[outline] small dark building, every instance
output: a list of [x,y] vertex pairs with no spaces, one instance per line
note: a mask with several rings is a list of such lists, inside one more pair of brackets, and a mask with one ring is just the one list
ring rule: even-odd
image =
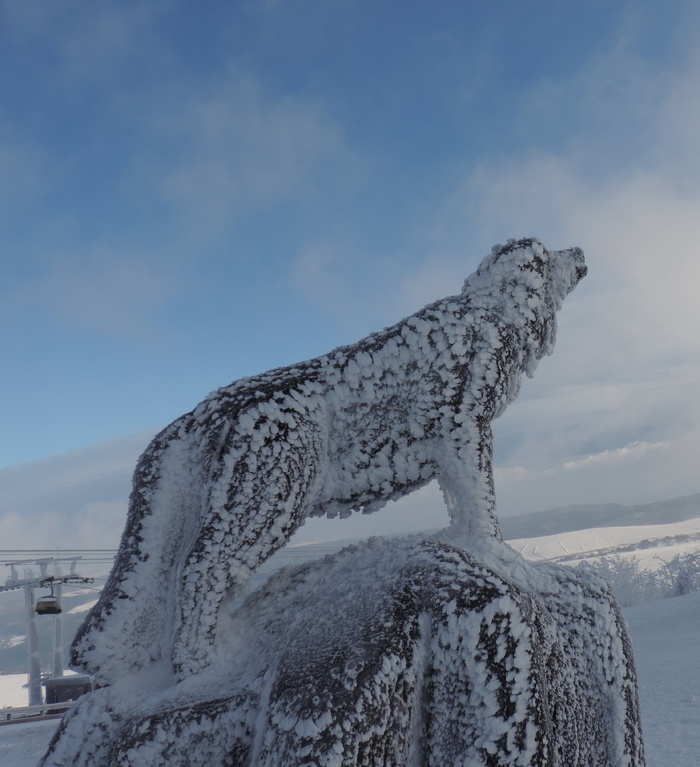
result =
[[42,683],[46,690],[45,697],[45,703],[48,704],[58,703],[75,700],[84,694],[93,690],[93,682],[91,677],[87,675],[70,675],[63,677],[58,677],[46,679]]

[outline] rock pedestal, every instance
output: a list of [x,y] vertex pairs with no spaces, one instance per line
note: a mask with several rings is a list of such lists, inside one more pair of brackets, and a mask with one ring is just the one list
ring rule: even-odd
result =
[[469,552],[438,540],[410,538],[386,541],[379,538],[309,564],[283,570],[252,596],[220,627],[218,663],[199,675],[152,690],[132,678],[99,691],[72,710],[44,765],[136,767],[141,765],[267,767],[345,767],[391,765],[515,767],[640,767],[644,764],[634,670],[626,627],[606,585],[594,576],[559,566],[527,563],[505,544],[494,542],[480,554],[490,565],[481,564]]

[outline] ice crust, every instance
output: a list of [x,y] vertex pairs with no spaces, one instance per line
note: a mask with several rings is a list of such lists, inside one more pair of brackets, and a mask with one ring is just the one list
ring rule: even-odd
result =
[[[587,270],[580,249],[549,252],[534,238],[495,247],[458,294],[436,302],[391,327],[307,362],[238,381],[215,392],[156,437],[137,464],[127,523],[115,567],[100,599],[86,619],[73,644],[73,664],[109,685],[88,696],[65,717],[42,766],[243,765],[277,766],[426,765],[573,767],[643,767],[633,662],[625,628],[605,584],[588,575],[540,564],[529,564],[502,541],[495,512],[490,424],[516,396],[523,373],[532,375],[540,358],[554,349],[557,310]],[[435,539],[373,540],[308,565],[285,569],[231,613],[252,572],[311,515],[373,511],[437,477],[450,513],[451,526]]]

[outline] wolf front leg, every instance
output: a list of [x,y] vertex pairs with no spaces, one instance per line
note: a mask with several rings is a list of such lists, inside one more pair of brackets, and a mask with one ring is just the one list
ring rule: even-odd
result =
[[193,538],[198,528],[199,478],[198,457],[181,426],[186,420],[180,419],[155,438],[141,457],[135,471],[127,521],[116,562],[98,602],[91,610],[74,638],[71,649],[71,665],[93,675],[101,685],[111,684],[134,672],[140,673],[165,656],[170,661],[167,644],[172,612],[172,573],[185,541]]
[[438,480],[450,517],[450,531],[466,541],[474,541],[485,538],[503,539],[497,518],[492,463],[492,434],[489,420],[482,418],[449,434],[439,452],[438,465],[439,469]]
[[[265,438],[263,431],[254,432],[239,459],[218,481],[228,483],[225,493],[215,486],[210,492],[210,505],[198,536],[185,561],[180,576],[179,618],[175,628],[173,660],[176,673],[180,678],[205,669],[213,656],[220,610],[224,601],[242,594],[251,575],[259,565],[285,544],[307,517],[317,494],[327,449],[324,431],[318,421],[300,416],[292,429],[271,428]],[[216,503],[217,496],[226,498],[225,503]]]

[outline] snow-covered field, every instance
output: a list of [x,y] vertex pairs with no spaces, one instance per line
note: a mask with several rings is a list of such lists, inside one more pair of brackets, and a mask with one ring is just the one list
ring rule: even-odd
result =
[[654,570],[664,561],[668,562],[676,555],[700,548],[700,518],[694,518],[683,522],[636,526],[604,527],[560,533],[541,537],[510,540],[509,544],[529,560],[553,560],[575,565],[578,561],[620,551],[622,556],[636,556],[642,568]]
[[624,610],[632,637],[638,673],[644,735],[648,767],[698,767],[700,763],[700,664],[697,659],[700,636],[700,591],[685,596],[657,601]]
[[[648,767],[698,767],[700,763],[700,664],[698,660],[698,640],[700,636],[700,592],[654,602],[625,611],[632,636],[638,672]],[[28,724],[0,726],[0,767],[33,767],[45,748],[57,724],[57,720]],[[10,677],[0,677],[0,695],[4,704],[20,691],[18,701],[21,706],[26,698],[26,691],[21,689],[22,676],[14,675]]]

